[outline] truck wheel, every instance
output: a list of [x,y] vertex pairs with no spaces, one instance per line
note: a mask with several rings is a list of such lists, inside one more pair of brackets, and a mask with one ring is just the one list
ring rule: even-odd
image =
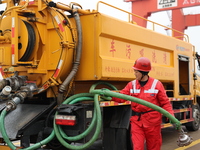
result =
[[57,150],[69,150],[63,146],[62,145],[55,137],[53,140],[49,142],[45,148],[45,149],[48,148],[46,149]]
[[193,107],[192,108],[194,121],[190,122],[185,125],[187,130],[191,131],[195,131],[199,129],[200,125],[200,114],[199,105],[193,105]]

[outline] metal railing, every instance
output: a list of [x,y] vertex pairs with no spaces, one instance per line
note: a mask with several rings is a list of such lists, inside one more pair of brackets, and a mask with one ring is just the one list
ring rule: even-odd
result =
[[[135,14],[129,12],[119,8],[106,3],[101,1],[100,0],[97,4],[97,8],[96,9],[98,13],[99,11],[100,4],[103,4],[118,10],[128,14],[128,22],[136,24],[138,24],[132,20],[131,19],[132,16],[139,18],[148,22],[152,23],[152,30],[155,31],[155,25],[157,25],[164,28],[166,30],[171,30],[172,34],[171,36],[176,38],[180,39],[184,39],[184,41],[189,42],[189,37],[186,33],[185,35],[184,33],[174,29],[160,24],[153,21],[147,19]],[[183,36],[177,36],[175,37],[174,34],[177,33],[178,33],[182,35]]]

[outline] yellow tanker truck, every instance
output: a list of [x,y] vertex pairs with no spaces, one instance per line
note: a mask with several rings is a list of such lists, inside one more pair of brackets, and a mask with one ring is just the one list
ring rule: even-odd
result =
[[[143,19],[143,18],[110,5],[103,2],[97,2],[97,10],[84,10],[79,4],[71,2],[69,5],[61,3],[55,3],[49,0],[1,0],[0,3],[6,5],[6,8],[0,12],[0,98],[0,109],[1,113],[0,120],[0,150],[15,149],[77,149],[85,149],[91,146],[96,140],[101,139],[105,150],[116,149],[114,150],[130,149],[129,118],[131,114],[130,101],[123,103],[118,103],[107,100],[119,91],[130,81],[134,79],[132,66],[134,61],[140,57],[148,57],[152,63],[152,70],[149,75],[158,79],[163,83],[170,101],[172,103],[176,118],[170,116],[160,108],[144,103],[145,106],[154,107],[158,111],[163,112],[163,128],[172,126],[166,118],[171,119],[180,128],[180,124],[185,125],[188,130],[198,130],[200,118],[199,109],[200,96],[199,77],[196,72],[196,68],[199,64],[200,57],[195,51],[194,46],[190,44],[188,36],[184,34],[182,37],[173,37],[173,33],[178,31],[165,27],[172,32],[172,36],[167,36],[139,26],[131,18],[133,15]],[[98,11],[101,5],[107,5],[120,11],[127,13],[128,21],[123,21],[108,15],[103,14]],[[184,146],[191,142],[191,138],[187,136],[187,141],[183,140],[179,142],[179,146]],[[12,141],[20,141],[20,147],[14,145]],[[159,24],[150,21],[154,27]],[[180,130],[184,139],[186,135]],[[78,147],[75,143],[79,143]]]

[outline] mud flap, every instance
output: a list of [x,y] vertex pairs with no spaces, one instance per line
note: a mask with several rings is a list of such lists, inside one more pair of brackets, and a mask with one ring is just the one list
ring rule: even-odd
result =
[[118,106],[107,109],[106,107],[104,110],[104,118],[103,145],[104,150],[112,150],[110,149],[119,150],[125,150],[132,149],[132,144],[130,138],[131,138],[130,133],[130,117],[132,113],[130,106]]

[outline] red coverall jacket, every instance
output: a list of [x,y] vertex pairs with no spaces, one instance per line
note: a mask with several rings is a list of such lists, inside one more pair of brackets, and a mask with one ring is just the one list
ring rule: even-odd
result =
[[[151,77],[150,76],[146,84],[142,87],[141,86],[138,80],[134,80],[128,83],[125,87],[125,88],[120,91],[120,93],[133,96],[144,100],[159,106],[166,110],[167,111],[171,114],[174,115],[173,112],[172,107],[169,100],[167,96],[164,88],[161,82],[156,79],[155,79]],[[133,122],[137,122],[137,123],[139,126],[148,127],[159,125],[162,123],[162,114],[159,112],[155,111],[151,111],[152,109],[143,105],[133,102],[132,101],[131,106],[132,110],[135,112],[145,112],[150,111],[152,112],[141,114],[140,120],[138,122],[138,117],[140,117],[136,115],[131,117],[130,121]],[[114,97],[113,96],[112,101],[115,101],[121,103],[125,102],[126,100],[121,99]]]

